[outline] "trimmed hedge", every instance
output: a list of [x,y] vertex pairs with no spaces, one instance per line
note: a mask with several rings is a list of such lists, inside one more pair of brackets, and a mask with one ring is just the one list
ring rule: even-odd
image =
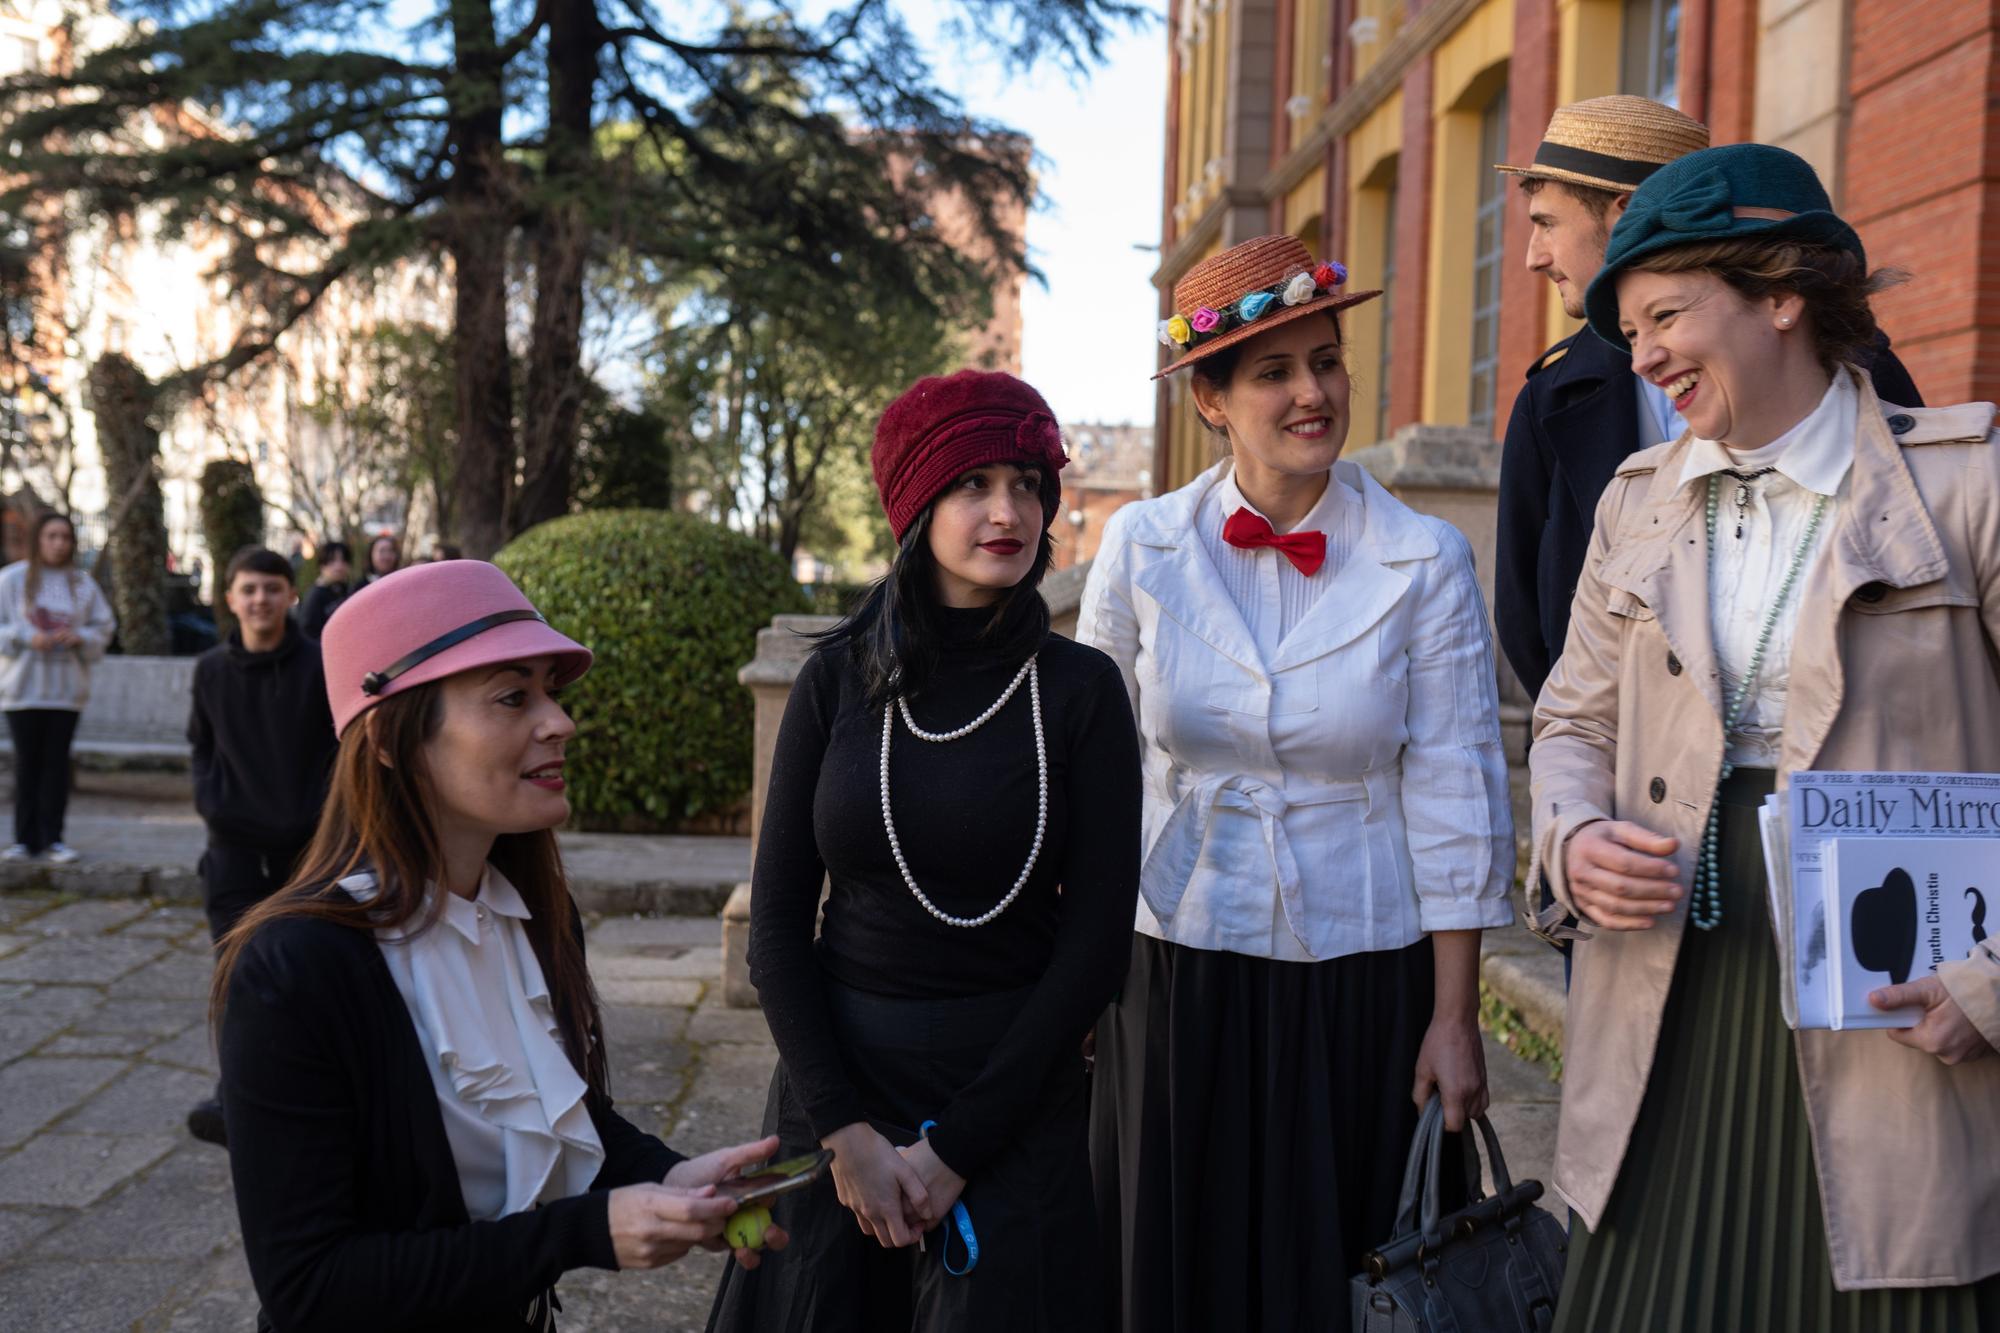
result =
[[577,514],[543,523],[518,537],[494,557],[556,628],[594,650],[593,672],[567,693],[566,703],[579,728],[567,775],[574,818],[582,827],[613,828],[675,823],[728,807],[746,797],[752,781],[753,703],[736,674],[754,655],[756,634],[777,614],[805,611],[807,601],[782,559],[754,540],[686,514],[629,508]]

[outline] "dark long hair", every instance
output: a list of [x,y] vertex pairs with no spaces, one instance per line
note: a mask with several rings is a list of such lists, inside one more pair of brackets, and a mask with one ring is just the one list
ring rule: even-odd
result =
[[[246,913],[221,941],[210,997],[211,1025],[220,1027],[231,976],[248,942],[266,925],[285,918],[314,918],[365,931],[435,926],[444,908],[442,893],[427,898],[426,885],[442,877],[443,856],[423,761],[423,747],[442,724],[442,682],[429,682],[388,697],[374,708],[372,728],[364,718],[348,728],[338,749],[330,790],[314,838],[285,887]],[[498,837],[488,859],[517,888],[532,917],[523,924],[551,993],[571,1063],[595,1093],[607,1092],[608,1076],[598,1003],[572,923],[573,908],[553,829]],[[363,869],[375,873],[378,895],[365,904],[330,885]]]
[[[29,538],[24,590],[24,605],[33,608],[39,592],[40,581],[44,571],[50,569],[61,570],[65,574],[73,601],[77,601],[76,538],[74,525],[68,516],[56,511],[46,511],[33,522]],[[58,522],[70,530],[72,545],[70,559],[61,566],[44,565],[41,554],[41,536],[48,527]]]
[[[936,671],[941,642],[937,562],[927,539],[935,503],[934,499],[907,528],[888,574],[872,585],[840,625],[815,636],[820,650],[848,648],[864,682],[866,707],[879,709],[897,695],[918,696]],[[1038,588],[1052,561],[1053,546],[1046,522],[1053,514],[1045,505],[1045,527],[1038,537],[1035,561],[1026,576],[996,599],[977,643],[1005,662],[1023,661],[1039,648],[1050,632],[1051,617]],[[1018,463],[1023,470],[1042,474],[1039,464]]]

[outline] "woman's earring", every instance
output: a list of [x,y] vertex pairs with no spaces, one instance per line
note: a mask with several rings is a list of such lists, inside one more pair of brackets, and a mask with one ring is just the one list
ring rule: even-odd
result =
[[1793,321],[1792,317],[1781,317],[1778,322],[1780,327],[1788,328],[1792,325]]

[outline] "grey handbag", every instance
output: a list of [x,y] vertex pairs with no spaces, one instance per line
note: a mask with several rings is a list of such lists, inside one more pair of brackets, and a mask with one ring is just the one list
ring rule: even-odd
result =
[[1442,1104],[1434,1095],[1423,1110],[1408,1158],[1397,1220],[1390,1240],[1364,1256],[1364,1272],[1351,1279],[1353,1333],[1538,1333],[1551,1327],[1563,1277],[1568,1237],[1559,1222],[1534,1205],[1544,1192],[1538,1181],[1511,1182],[1495,1131],[1483,1115],[1474,1120],[1485,1143],[1496,1192],[1490,1197],[1480,1194],[1478,1152],[1469,1133],[1462,1137],[1471,1203],[1447,1216],[1439,1216],[1439,1170],[1444,1134]]

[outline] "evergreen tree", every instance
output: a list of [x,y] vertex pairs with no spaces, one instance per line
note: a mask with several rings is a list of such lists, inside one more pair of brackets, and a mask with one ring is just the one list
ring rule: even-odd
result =
[[[809,20],[783,2],[656,5],[649,0],[326,0],[130,0],[115,9],[134,23],[115,45],[84,53],[73,69],[12,79],[2,97],[15,187],[0,206],[58,193],[97,213],[154,208],[167,228],[220,229],[233,241],[222,275],[249,313],[236,344],[182,378],[227,376],[261,355],[336,282],[413,256],[443,259],[452,274],[456,437],[452,537],[471,554],[487,555],[514,532],[568,509],[585,388],[579,353],[589,269],[614,254],[634,256],[658,276],[754,274],[799,265],[922,293],[950,247],[921,224],[932,189],[953,189],[985,227],[992,266],[1024,266],[1020,245],[993,218],[1032,193],[1028,167],[1017,152],[986,152],[1003,128],[971,117],[937,82],[893,0],[848,0]],[[1047,58],[1086,70],[1114,25],[1144,12],[1129,0],[961,0],[960,42],[1024,64]],[[510,277],[525,270],[528,310],[510,320]],[[510,329],[526,329],[518,412]],[[777,140],[792,146],[774,162],[759,153]]]

